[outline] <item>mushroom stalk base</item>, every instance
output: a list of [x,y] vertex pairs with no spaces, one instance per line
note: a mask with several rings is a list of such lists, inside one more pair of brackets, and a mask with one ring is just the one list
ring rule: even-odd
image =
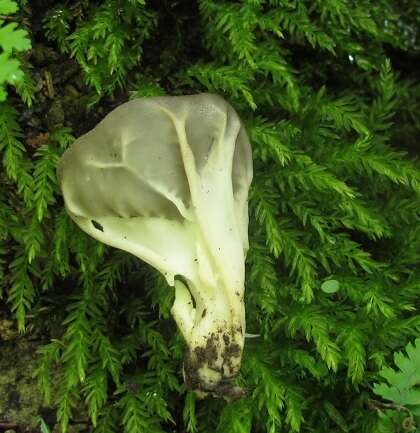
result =
[[222,397],[228,399],[238,399],[246,395],[245,390],[233,384],[234,379],[236,378],[239,372],[243,347],[243,337],[241,331],[234,329],[228,329],[215,325],[215,331],[207,336],[203,345],[194,347],[188,349],[185,355],[183,369],[184,379],[187,386],[197,394],[197,396],[203,398],[209,395],[216,397]]
[[232,383],[239,373],[244,344],[245,328],[243,297],[235,295],[231,298],[227,292],[220,291],[213,296],[204,298],[193,292],[196,304],[193,308],[191,294],[182,282],[175,281],[176,297],[172,312],[179,328],[183,334],[188,346],[184,359],[183,374],[186,385],[200,397],[209,395],[231,399],[239,398],[245,395],[245,391]]

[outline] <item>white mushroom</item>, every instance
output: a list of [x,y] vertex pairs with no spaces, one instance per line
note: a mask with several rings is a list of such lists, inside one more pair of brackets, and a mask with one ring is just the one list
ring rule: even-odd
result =
[[138,99],[125,103],[111,112],[92,130],[78,139],[64,154],[58,168],[59,181],[68,213],[80,228],[99,241],[131,253],[160,271],[166,278],[169,285],[175,287],[175,300],[171,313],[189,346],[184,362],[184,376],[187,385],[201,394],[236,396],[241,395],[241,390],[232,386],[232,380],[239,372],[245,335],[244,294],[245,255],[248,249],[248,192],[252,177],[252,161],[250,144],[236,111],[221,97],[211,94],[199,94],[190,96],[158,97]]

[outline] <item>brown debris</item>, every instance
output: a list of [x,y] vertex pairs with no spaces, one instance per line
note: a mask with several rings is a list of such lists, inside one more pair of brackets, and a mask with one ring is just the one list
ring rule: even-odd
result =
[[49,134],[48,132],[44,133],[41,132],[36,135],[31,135],[26,138],[25,143],[29,146],[33,148],[37,148],[47,143],[49,139]]

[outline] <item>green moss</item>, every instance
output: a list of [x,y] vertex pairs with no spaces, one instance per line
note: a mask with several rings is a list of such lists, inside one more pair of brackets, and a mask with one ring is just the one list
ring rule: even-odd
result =
[[36,364],[36,350],[39,344],[22,339],[6,342],[0,342],[0,420],[16,423],[21,428],[33,428],[38,425],[37,418],[43,406],[43,398],[33,376]]
[[[51,395],[64,428],[79,404],[85,404],[99,432],[184,431],[195,433],[337,432],[345,428],[362,433],[404,430],[386,417],[387,409],[371,389],[381,380],[379,372],[391,364],[393,354],[419,334],[420,169],[417,150],[420,141],[419,22],[418,5],[412,0],[297,1],[141,0],[66,1],[38,0],[19,2],[26,5],[11,19],[34,36],[35,50],[20,61],[36,86],[22,88],[18,96],[9,85],[9,100],[0,107],[0,293],[24,330],[29,312],[32,324],[53,339],[40,356],[42,392],[49,393],[48,374],[59,364],[59,390]],[[108,112],[132,96],[192,94],[205,91],[217,93],[234,105],[246,125],[252,143],[255,173],[250,203],[250,249],[247,259],[246,311],[248,332],[261,336],[247,340],[239,384],[250,390],[249,397],[229,405],[211,400],[198,402],[181,386],[183,343],[169,314],[174,294],[148,267],[115,249],[105,248],[85,237],[65,215],[55,176],[56,161],[72,140],[94,127]],[[1,417],[11,401],[25,401],[26,390],[10,396],[10,377],[28,373],[33,357],[23,363],[8,351],[13,343],[0,343]],[[322,291],[324,281],[338,280],[341,288],[333,294]],[[48,112],[54,100],[60,100],[61,107]],[[31,90],[37,103],[27,107]],[[27,137],[48,137],[48,142]]]

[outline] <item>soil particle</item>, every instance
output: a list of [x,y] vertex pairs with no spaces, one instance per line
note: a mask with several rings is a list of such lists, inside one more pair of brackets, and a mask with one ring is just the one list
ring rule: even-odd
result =
[[225,350],[225,355],[227,358],[238,357],[239,357],[241,353],[241,349],[239,345],[237,343],[233,343],[229,345],[228,345]]
[[206,361],[210,365],[214,363],[217,359],[218,347],[218,341],[216,336],[213,332],[210,337],[207,341],[205,348],[200,347],[194,348],[194,353],[197,360],[200,364],[204,364]]
[[94,220],[91,220],[92,224],[94,227],[96,229],[102,232],[104,232],[103,226],[101,224]]

